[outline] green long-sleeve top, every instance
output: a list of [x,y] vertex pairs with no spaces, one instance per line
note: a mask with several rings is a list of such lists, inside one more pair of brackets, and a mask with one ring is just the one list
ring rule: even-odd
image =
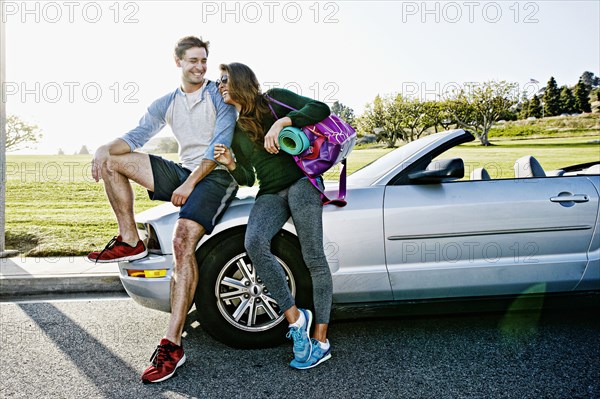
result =
[[[236,168],[230,173],[240,185],[252,186],[255,181],[255,173],[259,183],[259,191],[257,196],[276,193],[288,187],[305,175],[296,164],[292,156],[282,151],[277,154],[271,154],[266,151],[262,142],[253,142],[245,131],[241,130],[238,125],[235,130],[232,143],[232,148],[236,161]],[[330,115],[330,109],[326,104],[297,94],[285,89],[274,88],[268,91],[267,95],[298,110],[293,111],[274,103],[270,103],[278,118],[289,117],[292,122],[292,126],[301,128],[321,121]],[[262,122],[265,135],[275,121],[275,117],[271,114]]]

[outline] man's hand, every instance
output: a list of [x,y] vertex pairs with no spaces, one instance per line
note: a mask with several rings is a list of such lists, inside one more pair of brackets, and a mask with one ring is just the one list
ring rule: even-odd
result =
[[102,171],[105,166],[110,174],[113,170],[110,161],[110,157],[125,154],[131,152],[129,145],[123,139],[115,139],[109,143],[101,146],[96,151],[92,160],[92,176],[97,183],[102,177]]
[[[97,183],[102,178],[102,170],[105,166],[110,169],[110,165],[108,162],[110,156],[108,148],[105,146],[101,146],[96,151],[92,160],[92,176]],[[112,171],[108,168],[109,172]]]
[[192,192],[195,186],[186,181],[173,192],[171,199],[172,204],[178,207],[180,207],[185,204],[185,203]]
[[196,167],[183,183],[172,193],[171,201],[174,205],[179,207],[185,204],[188,198],[191,194],[197,184],[213,170],[218,164],[212,160],[203,159],[198,167]]

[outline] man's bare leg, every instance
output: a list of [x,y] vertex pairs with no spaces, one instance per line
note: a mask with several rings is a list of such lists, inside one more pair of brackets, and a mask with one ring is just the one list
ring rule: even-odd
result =
[[171,299],[171,314],[167,331],[166,338],[177,345],[181,345],[181,337],[188,312],[193,302],[198,281],[198,267],[195,254],[196,247],[200,239],[205,233],[205,229],[199,224],[191,220],[180,218],[177,222],[175,227],[173,239],[174,263],[174,268],[171,280],[170,301]]
[[102,176],[106,193],[117,220],[119,228],[119,232],[124,242],[130,245],[135,246],[140,238],[135,224],[134,213],[134,195],[130,179],[149,190],[153,191],[154,187],[153,176],[150,161],[148,154],[132,152],[128,154],[112,156],[102,169]]

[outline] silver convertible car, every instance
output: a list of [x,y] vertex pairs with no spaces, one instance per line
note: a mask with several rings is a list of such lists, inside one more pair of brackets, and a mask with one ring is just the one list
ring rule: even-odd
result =
[[[515,161],[515,178],[491,179],[485,168],[467,168],[461,158],[444,158],[444,153],[457,145],[474,140],[473,135],[461,129],[427,136],[398,148],[348,176],[347,207],[324,206],[324,245],[333,278],[334,309],[407,303],[434,303],[464,299],[505,298],[579,292],[600,291],[600,224],[599,219],[600,159],[590,163],[548,172],[530,155]],[[242,188],[212,234],[203,238],[197,250],[200,277],[195,299],[198,319],[204,330],[216,339],[230,346],[248,348],[269,346],[279,343],[288,326],[275,303],[244,250],[245,227],[257,188]],[[128,294],[141,305],[165,311],[170,310],[169,295],[173,262],[171,236],[179,209],[167,203],[136,215],[136,221],[151,253],[143,259],[119,264],[121,281]],[[289,285],[300,307],[311,307],[311,278],[303,262],[293,223],[290,219],[272,242],[272,248],[287,275]],[[333,195],[338,183],[333,182],[327,187]]]

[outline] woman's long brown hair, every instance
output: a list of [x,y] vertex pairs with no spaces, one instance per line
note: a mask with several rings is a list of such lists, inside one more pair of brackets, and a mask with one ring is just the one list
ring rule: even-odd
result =
[[253,71],[246,65],[239,63],[232,63],[228,64],[220,64],[220,70],[228,74],[228,79],[229,96],[236,102],[241,105],[241,109],[238,119],[238,123],[241,128],[248,133],[251,140],[255,142],[263,142],[265,133],[263,123],[267,117],[271,114],[267,101],[261,92],[259,83]]

